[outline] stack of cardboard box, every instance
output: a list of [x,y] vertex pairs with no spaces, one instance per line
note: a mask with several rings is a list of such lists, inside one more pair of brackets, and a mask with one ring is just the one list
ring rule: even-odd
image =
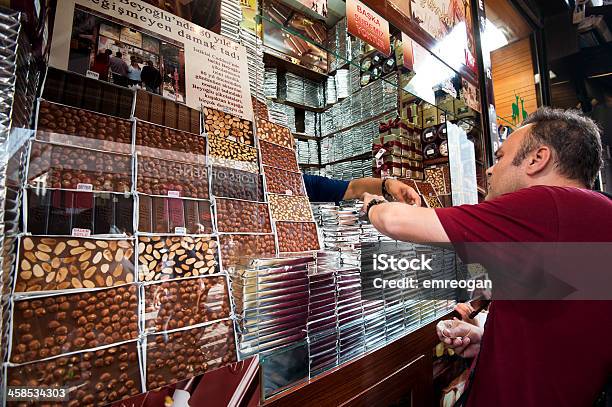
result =
[[423,157],[419,131],[411,127],[406,121],[397,118],[394,120],[379,124],[379,136],[374,139],[372,147],[373,165],[373,175],[377,177],[400,177],[416,179],[423,179]]

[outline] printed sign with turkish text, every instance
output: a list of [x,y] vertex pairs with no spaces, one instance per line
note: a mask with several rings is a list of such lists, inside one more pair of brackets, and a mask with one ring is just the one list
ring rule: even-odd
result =
[[347,0],[346,13],[349,33],[361,39],[386,55],[390,55],[391,50],[390,46],[389,23],[379,15],[358,0]]

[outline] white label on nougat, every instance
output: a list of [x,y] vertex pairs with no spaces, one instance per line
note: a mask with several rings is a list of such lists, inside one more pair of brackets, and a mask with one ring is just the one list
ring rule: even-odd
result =
[[170,189],[168,192],[168,196],[171,197],[180,197],[180,191],[170,191]]
[[73,228],[72,231],[72,236],[79,237],[89,237],[91,234],[91,230],[89,229],[77,228]]
[[78,183],[76,189],[82,191],[93,191],[93,186],[92,184],[84,183]]
[[185,227],[175,227],[175,234],[186,234],[187,232]]

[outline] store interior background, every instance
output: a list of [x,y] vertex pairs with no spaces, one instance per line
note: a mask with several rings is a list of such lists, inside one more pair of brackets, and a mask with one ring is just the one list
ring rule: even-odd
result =
[[[586,3],[583,15],[575,16],[575,0],[488,0],[483,3],[457,2],[456,24],[443,26],[447,34],[438,39],[420,25],[409,1],[375,0],[362,2],[390,22],[391,52],[388,56],[347,32],[345,0],[313,1],[285,0],[144,0],[150,4],[244,45],[247,49],[250,91],[256,111],[251,126],[261,118],[289,129],[300,172],[347,180],[371,176],[394,176],[417,188],[429,208],[480,202],[487,193],[485,169],[493,163],[493,151],[531,113],[541,106],[579,109],[601,123],[605,161],[596,189],[612,192],[612,33],[612,4],[597,0]],[[296,322],[265,326],[261,309],[247,309],[247,285],[221,269],[236,297],[231,301],[237,359],[187,374],[188,378],[158,389],[143,385],[146,391],[130,400],[133,405],[160,406],[181,389],[189,392],[193,403],[206,401],[206,405],[339,405],[343,403],[375,405],[434,405],[449,392],[450,383],[467,367],[462,359],[436,349],[435,324],[440,318],[448,318],[457,302],[468,300],[466,293],[415,302],[409,295],[374,303],[345,294],[359,286],[363,242],[385,241],[379,234],[357,217],[358,202],[312,205],[312,214],[325,254],[317,260],[322,271],[340,264],[325,281],[323,275],[306,277],[308,290],[330,283],[334,298],[332,317],[326,314],[324,330],[306,316]],[[12,120],[0,132],[6,135],[19,129],[35,129],[38,97],[73,107],[70,95],[48,89],[56,83],[84,82],[98,52],[105,48],[122,52],[126,64],[136,55],[141,67],[150,59],[163,78],[157,95],[146,96],[152,106],[160,95],[179,112],[185,108],[185,59],[183,46],[160,34],[84,12],[82,25],[73,26],[68,71],[47,68],[50,41],[56,10],[55,1],[0,0],[0,6],[23,13],[22,32],[31,39],[27,85],[6,95],[17,102],[3,110]],[[24,232],[19,208],[24,192],[11,183],[10,173],[4,183],[6,201],[2,261],[5,304],[13,300],[12,277],[17,271],[15,257]],[[461,264],[451,252],[440,250],[441,268],[449,276],[483,278],[482,269]],[[145,92],[132,93],[110,86],[126,98],[113,114],[127,120],[143,118],[131,110]],[[3,172],[24,164],[4,137]],[[413,41],[411,67],[405,65],[402,33]],[[199,134],[200,112],[190,108],[190,132]],[[155,194],[134,188],[118,192],[144,200]],[[145,121],[169,127],[167,116],[155,121],[151,108]],[[123,222],[121,233],[139,235],[129,219]],[[3,331],[8,335],[12,309],[5,306]],[[244,289],[242,315],[236,308],[238,290]],[[9,349],[3,349],[3,377],[9,366]],[[286,307],[296,303],[279,297],[275,306]],[[252,201],[266,201],[270,191],[266,190]],[[378,162],[374,157],[382,146],[388,150]],[[412,244],[415,253],[435,250]],[[471,53],[472,63],[466,62],[466,48]],[[116,109],[97,102],[101,110]]]

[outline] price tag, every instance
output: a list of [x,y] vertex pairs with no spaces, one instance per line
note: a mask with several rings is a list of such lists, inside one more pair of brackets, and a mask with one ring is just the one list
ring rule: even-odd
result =
[[429,149],[425,152],[428,154],[434,154],[435,151],[433,149]]
[[91,234],[91,230],[89,229],[77,228],[73,228],[72,231],[72,236],[79,237],[89,237]]
[[158,315],[159,311],[160,310],[158,310],[154,311],[148,312],[144,314],[144,319],[147,320],[156,319]]
[[185,227],[175,227],[175,231],[174,229],[175,234],[186,234],[187,232]]
[[168,191],[168,196],[171,197],[178,197],[176,198],[180,197],[180,191]]
[[376,160],[380,159],[386,151],[384,148],[382,148],[376,153],[375,158]]
[[76,189],[80,191],[93,191],[93,186],[92,184],[82,183],[78,183]]
[[99,73],[89,70],[87,70],[86,73],[86,77],[95,79],[99,79]]
[[293,194],[292,190],[288,189],[285,191],[286,196],[287,195],[293,195]]

